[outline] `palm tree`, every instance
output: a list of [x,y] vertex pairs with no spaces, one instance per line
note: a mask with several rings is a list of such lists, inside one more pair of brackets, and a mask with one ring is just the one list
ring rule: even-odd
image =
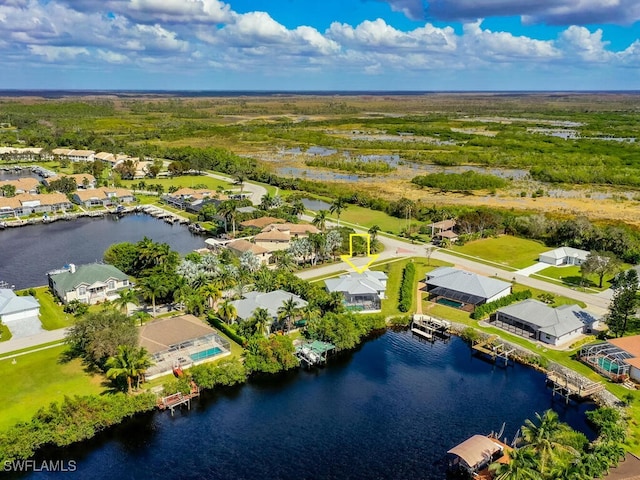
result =
[[339,228],[340,216],[341,214],[348,206],[346,197],[337,197],[330,206],[330,213],[337,215],[337,225]]
[[200,287],[198,291],[207,301],[210,309],[214,309],[215,303],[222,297],[222,293],[219,287],[214,283],[209,283]]
[[273,252],[272,257],[278,269],[290,272],[296,268],[296,263],[293,257],[288,251],[284,250],[281,250]]
[[270,210],[274,205],[274,198],[271,194],[267,192],[261,198],[260,208],[264,210]]
[[225,220],[225,231],[227,231],[227,222],[231,219],[232,225],[233,236],[235,237],[236,230],[235,225],[235,220],[237,216],[237,210],[238,208],[236,202],[232,200],[228,200],[220,203],[218,207],[217,213],[222,216]]
[[234,185],[238,185],[240,186],[241,194],[243,193],[244,185],[245,181],[247,180],[247,176],[243,173],[236,173],[234,181]]
[[113,301],[114,305],[118,307],[122,312],[128,315],[129,311],[129,304],[139,305],[139,298],[137,293],[132,289],[119,290],[118,294],[119,294],[118,298]]
[[328,211],[326,210],[319,210],[316,214],[312,221],[312,224],[317,227],[317,228],[323,232],[326,230],[326,223],[328,215]]
[[232,303],[228,301],[224,301],[218,308],[217,313],[221,320],[226,323],[231,324],[237,317],[237,312],[235,307]]
[[537,460],[533,451],[526,447],[510,451],[508,454],[511,460],[507,463],[494,463],[490,465],[489,469],[494,475],[494,480],[538,480],[540,476],[537,466]]
[[382,229],[376,224],[377,225],[373,225],[368,231],[369,236],[370,234],[370,244],[373,249],[373,245],[374,246],[377,239],[378,232]]
[[153,364],[148,354],[147,350],[143,347],[138,348],[130,346],[124,346],[122,345],[118,347],[118,352],[114,357],[110,357],[105,364],[108,369],[106,374],[107,378],[113,379],[125,376],[127,383],[127,390],[129,394],[132,392],[132,380],[137,379],[137,384],[136,388],[139,388],[140,378],[149,367]]
[[278,314],[279,318],[284,319],[285,323],[286,330],[290,330],[292,318],[297,315],[298,311],[298,302],[291,296],[290,298],[284,301],[282,305],[278,309]]
[[267,336],[269,334],[270,326],[272,319],[267,310],[263,308],[257,308],[252,315],[254,322],[255,329],[256,333],[263,336]]
[[158,275],[153,275],[141,279],[138,285],[138,289],[144,298],[152,301],[152,310],[154,317],[156,314],[156,297],[164,295],[168,292],[168,288],[163,277]]
[[291,214],[297,217],[306,211],[304,204],[301,199],[295,199],[291,204],[290,210]]
[[558,451],[569,452],[573,454],[578,454],[573,448],[562,444],[556,440],[562,428],[558,415],[555,411],[549,409],[541,415],[536,413],[537,424],[528,419],[525,420],[525,424],[522,428],[522,433],[525,443],[536,452],[540,460],[540,472],[545,473],[548,461],[553,459]]

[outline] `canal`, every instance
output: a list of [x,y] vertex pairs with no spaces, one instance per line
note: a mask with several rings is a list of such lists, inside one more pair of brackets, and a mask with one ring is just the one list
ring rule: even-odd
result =
[[175,250],[183,254],[205,246],[203,237],[194,235],[184,226],[172,225],[142,213],[119,217],[110,215],[100,218],[81,218],[69,221],[60,221],[49,224],[31,225],[0,230],[0,280],[21,289],[47,284],[46,273],[70,263],[82,264],[102,261],[105,250],[112,244],[122,242],[136,242],[146,236],[157,242],[167,243]]
[[325,368],[311,371],[301,370],[280,376],[254,380],[243,386],[205,395],[193,403],[192,411],[178,411],[173,418],[168,412],[150,414],[133,419],[85,443],[68,448],[43,451],[38,459],[77,461],[77,471],[63,474],[33,473],[25,478],[134,479],[331,479],[445,479],[445,451],[474,434],[485,434],[499,430],[505,422],[504,436],[510,441],[525,420],[549,408],[556,409],[562,420],[592,436],[583,414],[592,404],[567,405],[560,399],[553,400],[543,374],[519,365],[502,368],[472,356],[469,347],[458,338],[434,344],[420,342],[408,332],[390,331],[363,344],[360,349],[336,358]]

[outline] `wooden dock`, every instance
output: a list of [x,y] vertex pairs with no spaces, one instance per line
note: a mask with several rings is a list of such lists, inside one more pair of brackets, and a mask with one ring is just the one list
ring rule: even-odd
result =
[[472,345],[472,349],[491,358],[494,362],[498,359],[503,359],[505,366],[508,364],[509,356],[516,349],[510,349],[503,343],[494,343],[500,338],[496,335],[493,335],[488,338],[477,342]]
[[451,323],[447,321],[420,314],[415,314],[412,319],[411,328],[412,333],[428,340],[435,340],[436,337],[444,338],[448,338],[450,334]]
[[546,380],[552,387],[554,397],[557,392],[564,398],[567,404],[571,396],[575,396],[581,398],[585,398],[593,395],[601,391],[605,388],[604,384],[597,382],[593,382],[587,379],[577,375],[559,371],[551,370],[547,372]]
[[185,405],[190,411],[191,403],[191,399],[199,396],[200,392],[199,387],[193,383],[190,393],[186,394],[180,392],[160,398],[157,405],[160,410],[164,410],[169,409],[173,416],[175,408]]

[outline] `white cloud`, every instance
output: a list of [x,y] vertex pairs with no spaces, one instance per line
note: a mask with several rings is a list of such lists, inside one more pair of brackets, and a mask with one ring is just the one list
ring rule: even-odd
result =
[[131,0],[130,4],[124,4],[119,13],[129,16],[139,21],[159,21],[167,23],[189,23],[193,22],[218,23],[225,23],[231,20],[234,15],[229,5],[217,0]]
[[424,19],[425,15],[425,2],[422,0],[381,0],[390,5],[392,11],[400,12],[409,18],[415,20],[419,20]]
[[586,27],[572,26],[561,33],[558,43],[568,57],[577,57],[582,60],[591,63],[609,62],[613,59],[614,53],[605,49],[609,43],[602,40],[603,31],[599,29],[592,33]]
[[77,47],[60,47],[54,46],[32,45],[28,49],[34,54],[43,57],[49,62],[54,62],[66,60],[72,60],[81,55],[89,55],[89,51],[85,48]]
[[129,57],[123,54],[111,51],[99,49],[97,52],[98,57],[108,63],[115,64],[122,64],[130,62]]

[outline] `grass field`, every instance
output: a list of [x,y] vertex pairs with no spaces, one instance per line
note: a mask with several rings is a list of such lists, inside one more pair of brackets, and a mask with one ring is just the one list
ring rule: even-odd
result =
[[50,292],[48,287],[35,287],[36,297],[40,304],[40,319],[44,329],[47,330],[53,330],[70,326],[73,322],[73,316],[67,314],[63,311],[63,307],[58,305]]
[[2,324],[0,324],[0,342],[7,341],[11,339],[12,335],[10,331],[6,325]]
[[15,357],[15,365],[11,359],[0,360],[0,377],[4,386],[0,391],[0,404],[2,404],[2,415],[0,415],[0,430],[5,429],[18,422],[29,420],[38,409],[54,401],[60,401],[66,396],[97,394],[103,392],[106,387],[102,385],[103,377],[98,375],[90,375],[85,372],[80,360],[76,360],[66,363],[60,363],[59,358],[66,346],[59,346]]
[[[551,304],[552,307],[556,307],[562,305],[568,304],[569,305],[576,304],[583,308],[587,307],[585,303],[568,297],[553,294],[554,298],[554,303]],[[539,296],[544,293],[549,294],[550,292],[519,284],[515,283],[512,288],[512,292],[514,293],[525,290],[530,290],[532,294],[532,298],[539,299]]]
[[[350,205],[340,214],[340,222],[357,224],[368,228],[374,225],[378,225],[382,231],[397,234],[406,226],[406,221],[389,215],[381,211],[377,211],[354,205]],[[330,217],[334,219],[338,218],[332,213]]]
[[[599,288],[599,276],[594,274],[588,275],[583,278],[579,266],[572,265],[570,266],[551,266],[535,274],[535,277],[544,280],[550,278],[556,280],[562,285],[572,287],[585,287],[594,290],[602,291],[610,287],[614,275],[606,275],[603,279],[603,286]],[[622,270],[626,270],[632,266],[628,264],[622,264]]]
[[540,253],[549,250],[549,248],[538,242],[515,237],[507,235],[503,235],[495,238],[490,238],[469,242],[461,246],[452,246],[450,250],[483,259],[494,263],[498,265],[504,265],[519,269],[527,267],[535,263]]
[[144,181],[148,185],[162,185],[165,189],[166,192],[170,186],[185,187],[192,188],[197,185],[203,185],[212,190],[216,190],[216,188],[220,187],[225,190],[239,190],[240,187],[231,183],[204,175],[191,175],[189,176],[179,176],[168,178],[158,178],[160,179],[147,178],[140,180],[122,180],[123,187],[127,188],[131,188],[132,185],[138,185],[140,181]]

